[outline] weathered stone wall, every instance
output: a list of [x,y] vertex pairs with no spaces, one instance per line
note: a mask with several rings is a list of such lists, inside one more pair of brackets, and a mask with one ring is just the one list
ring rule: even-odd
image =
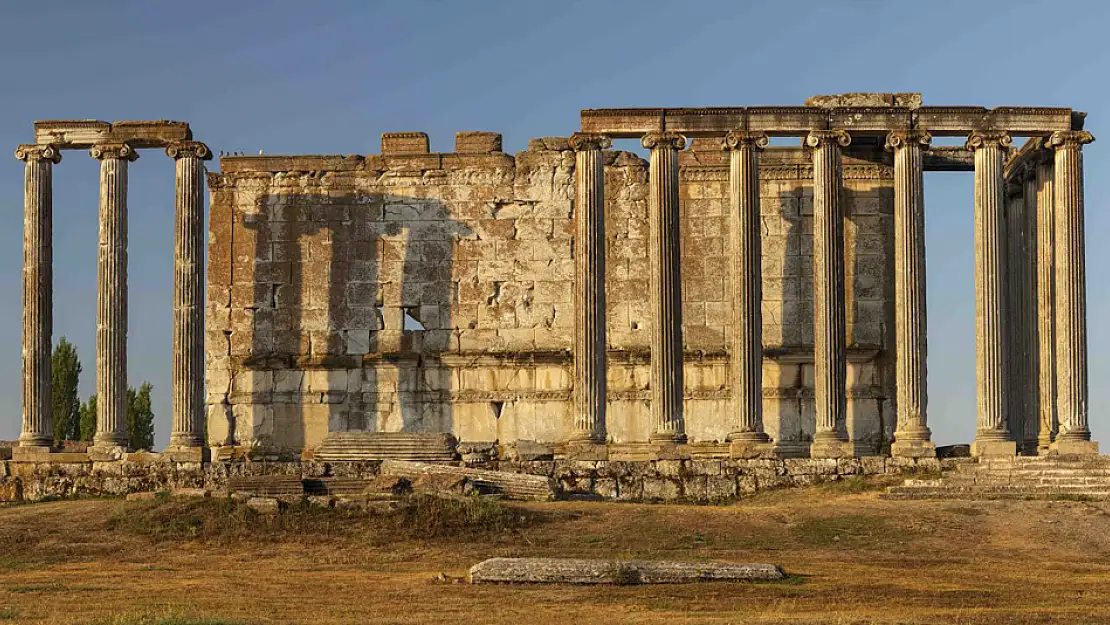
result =
[[[224,157],[221,174],[210,174],[211,202],[206,358],[210,444],[256,447],[294,454],[315,447],[329,430],[450,431],[463,441],[562,441],[569,434],[573,329],[573,231],[574,157],[564,138],[537,139],[515,157],[500,152],[497,135],[461,135],[457,153],[425,153],[426,139],[410,134],[383,140],[386,154],[361,157]],[[761,160],[766,427],[770,436],[803,449],[813,431],[812,188],[809,155],[800,148],[768,148]],[[876,144],[848,147],[845,157],[849,371],[849,431],[854,440],[877,452],[889,439],[893,427],[891,358],[893,281],[887,268],[892,252],[892,192],[889,159]],[[730,330],[728,294],[727,159],[714,142],[698,141],[680,155],[687,430],[692,441],[721,441],[732,428],[725,338]],[[631,152],[605,152],[609,369],[608,433],[614,442],[645,441],[649,433],[648,388],[647,163]]]

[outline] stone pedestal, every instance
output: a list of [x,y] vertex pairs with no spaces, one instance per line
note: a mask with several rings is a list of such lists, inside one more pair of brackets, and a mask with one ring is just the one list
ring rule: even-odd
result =
[[1004,194],[1003,166],[1006,149],[1011,143],[1010,135],[1002,132],[972,132],[966,146],[974,151],[975,173],[974,219],[975,223],[976,316],[977,431],[972,450],[974,456],[1014,455],[1017,446],[1011,439],[1005,412],[1007,407],[1006,314],[1004,291],[1006,262],[1005,225],[1003,214]]
[[846,432],[846,335],[844,277],[844,252],[841,147],[849,145],[850,137],[845,131],[813,131],[807,137],[804,144],[813,151],[814,183],[813,249],[814,253],[814,321],[816,430],[810,450],[811,458],[827,458],[851,457],[854,453]]
[[650,303],[652,318],[651,347],[651,411],[653,423],[652,441],[678,443],[685,442],[682,319],[680,264],[680,224],[677,151],[685,147],[686,138],[674,132],[653,132],[643,136],[642,145],[650,151],[649,190],[648,211],[649,215]]
[[575,134],[569,141],[576,153],[575,264],[574,429],[570,440],[603,445],[606,438],[607,365],[605,286],[606,279],[605,262],[606,246],[604,192],[604,164],[602,150],[612,144],[606,136]]
[[758,166],[758,154],[769,142],[764,132],[732,131],[726,135],[722,146],[730,152],[730,194],[729,213],[730,235],[729,241],[732,314],[732,333],[730,337],[730,375],[736,423],[736,428],[727,437],[733,457],[758,457],[770,454],[770,439],[763,430],[762,379],[762,316],[761,225]]
[[31,448],[49,447],[54,441],[52,411],[52,167],[62,159],[57,147],[46,145],[21,145],[15,152],[16,157],[25,162],[22,310],[22,428],[19,440],[20,446]]
[[122,458],[129,443],[127,408],[127,313],[128,309],[127,274],[127,183],[128,163],[139,157],[128,144],[104,144],[89,149],[91,156],[101,161],[99,216],[97,327],[97,430],[89,456],[95,460],[112,460]]
[[888,135],[886,147],[894,152],[895,301],[896,402],[897,422],[891,454],[897,457],[935,457],[935,448],[927,422],[927,330],[925,260],[925,235],[922,152],[932,138],[924,131],[897,131]]
[[171,145],[166,150],[168,155],[175,159],[176,173],[174,252],[172,403],[173,414],[170,450],[185,451],[203,446],[204,420],[204,296],[202,274],[204,253],[203,246],[203,218],[204,160],[211,159],[211,153],[203,143],[190,141]]
[[1082,131],[1055,132],[1049,139],[1049,146],[1055,149],[1054,161],[1055,231],[1057,415],[1059,420],[1059,434],[1052,448],[1059,452],[1097,454],[1097,445],[1092,443],[1088,422],[1088,380],[1086,318],[1084,216],[1081,146],[1094,140],[1090,132]]

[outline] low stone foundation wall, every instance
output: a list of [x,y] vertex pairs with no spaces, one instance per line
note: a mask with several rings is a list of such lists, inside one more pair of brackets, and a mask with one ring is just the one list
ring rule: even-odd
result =
[[[656,501],[725,502],[770,489],[813,485],[859,475],[893,475],[941,470],[944,460],[871,457],[838,459],[589,461],[570,460],[467,463],[467,466],[552,477],[562,497],[589,496],[628,501]],[[231,477],[296,476],[306,479],[334,477],[369,479],[379,474],[381,461],[343,462],[270,462],[248,461],[193,463],[176,463],[163,460],[137,461],[132,459],[112,462],[0,462],[0,502],[95,496],[121,496],[136,492],[181,489],[201,489],[225,493]]]

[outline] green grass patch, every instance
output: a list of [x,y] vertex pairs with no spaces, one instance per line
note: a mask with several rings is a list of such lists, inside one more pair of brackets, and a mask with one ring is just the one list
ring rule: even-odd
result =
[[0,621],[15,621],[18,617],[18,613],[14,607],[10,606],[6,606],[4,607],[0,607]]
[[800,544],[817,548],[834,548],[853,549],[865,547],[874,547],[899,538],[903,535],[901,531],[891,526],[885,518],[871,515],[852,514],[848,515],[806,519],[791,528],[792,538]]

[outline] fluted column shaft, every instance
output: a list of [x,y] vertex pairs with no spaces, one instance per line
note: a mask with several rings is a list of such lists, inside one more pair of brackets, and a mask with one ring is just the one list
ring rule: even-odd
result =
[[204,297],[202,276],[203,260],[203,216],[204,160],[212,157],[205,144],[191,141],[172,145],[167,148],[167,154],[175,159],[176,175],[174,249],[172,403],[173,418],[170,447],[197,447],[203,445],[204,419],[203,379],[204,375]]
[[97,326],[97,430],[94,440],[95,447],[127,447],[129,438],[127,415],[127,297],[127,181],[128,163],[138,157],[136,152],[127,144],[95,145],[89,153],[101,162],[99,216]]
[[1036,455],[1039,443],[1038,353],[1037,304],[1036,300],[1037,280],[1036,276],[1037,264],[1036,252],[1037,188],[1035,168],[1029,166],[1023,173],[1022,185],[1023,207],[1023,231],[1020,249],[1022,266],[1020,299],[1022,332],[1021,336],[1023,377],[1018,388],[1022,395],[1024,425],[1022,451],[1028,455]]
[[16,151],[16,157],[25,162],[25,175],[22,304],[22,430],[19,440],[21,446],[48,446],[53,443],[52,400],[52,166],[61,160],[60,152],[52,145],[21,145]]
[[652,441],[664,442],[686,442],[683,408],[684,393],[681,284],[680,271],[680,218],[678,184],[678,150],[685,148],[686,138],[674,132],[654,132],[643,136],[642,145],[650,150],[649,193],[648,209],[649,217],[650,294],[652,321],[651,348],[651,412],[653,423]]
[[1054,222],[1055,218],[1053,184],[1054,169],[1052,154],[1047,154],[1036,166],[1036,251],[1035,255],[1036,269],[1037,383],[1039,424],[1038,429],[1038,448],[1047,448],[1054,439],[1057,428],[1056,408],[1055,329],[1055,261]]
[[569,141],[576,153],[575,240],[575,280],[574,423],[573,440],[604,444],[606,437],[607,365],[605,284],[606,280],[605,254],[606,250],[604,187],[604,162],[602,150],[611,144],[608,138],[600,135],[576,134]]
[[1055,149],[1054,164],[1055,225],[1057,366],[1057,410],[1060,431],[1058,441],[1090,441],[1091,435],[1088,424],[1088,402],[1084,218],[1081,146],[1094,140],[1087,131],[1054,132],[1048,144]]
[[887,136],[886,147],[894,152],[895,306],[896,397],[897,419],[892,455],[912,457],[936,455],[927,421],[927,328],[924,201],[922,149],[930,144],[931,136],[923,131],[896,131]]
[[815,382],[816,427],[811,453],[815,457],[851,455],[847,447],[846,414],[846,322],[844,282],[845,278],[842,189],[842,164],[841,147],[850,144],[850,137],[845,131],[814,131],[807,136],[806,145],[812,149],[814,186],[813,214]]
[[975,172],[974,191],[974,234],[976,283],[976,332],[977,420],[976,447],[972,450],[979,455],[1012,455],[1015,449],[1006,421],[1007,395],[1005,280],[1006,262],[1003,163],[1011,139],[1008,134],[992,132],[973,132],[968,139],[968,147],[974,151]]
[[730,374],[737,428],[727,436],[730,441],[742,443],[764,443],[769,440],[764,431],[762,415],[762,295],[760,194],[758,168],[758,153],[769,143],[766,134],[746,131],[732,131],[725,136],[724,148],[730,151],[730,201],[729,205],[730,241],[730,273],[732,308],[732,332],[730,338]]
[[1023,377],[1023,359],[1021,293],[1022,269],[1020,254],[1024,208],[1020,185],[1008,181],[1006,185],[1005,221],[1005,235],[1003,239],[1006,253],[1006,267],[1004,284],[1007,316],[1004,322],[1006,330],[1005,344],[1006,348],[1007,386],[1009,390],[1005,412],[1011,436],[1020,450],[1024,435],[1023,392],[1020,385]]

